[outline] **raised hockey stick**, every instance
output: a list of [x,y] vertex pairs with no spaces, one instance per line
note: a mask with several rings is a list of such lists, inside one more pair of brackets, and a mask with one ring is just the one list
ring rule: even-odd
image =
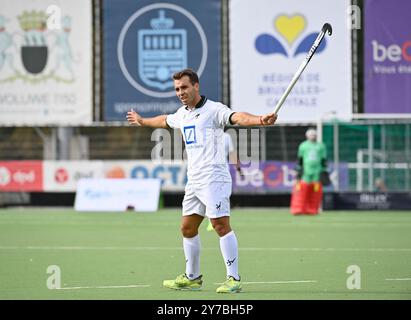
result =
[[277,114],[290,92],[297,81],[313,56],[325,35],[327,31],[330,36],[331,36],[332,32],[332,28],[330,24],[329,23],[325,23],[322,28],[321,31],[314,42],[307,55],[295,74],[290,83],[278,102],[274,110],[274,113]]

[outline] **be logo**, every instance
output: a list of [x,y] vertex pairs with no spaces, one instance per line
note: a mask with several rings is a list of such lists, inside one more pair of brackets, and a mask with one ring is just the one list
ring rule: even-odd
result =
[[188,126],[184,127],[184,138],[187,145],[191,144],[196,143],[196,135],[195,126]]
[[196,18],[187,10],[174,4],[166,3],[157,3],[143,7],[130,16],[122,28],[119,37],[117,45],[117,55],[121,70],[128,83],[143,94],[158,98],[166,98],[175,96],[173,85],[172,74],[189,66],[196,70],[199,76],[203,73],[207,60],[207,41],[204,30]]
[[376,40],[372,40],[373,56],[373,60],[377,62],[383,62],[387,60],[387,59],[392,62],[398,62],[402,60],[402,59],[408,62],[411,62],[411,41],[404,41],[401,45],[393,44],[386,46],[377,42]]

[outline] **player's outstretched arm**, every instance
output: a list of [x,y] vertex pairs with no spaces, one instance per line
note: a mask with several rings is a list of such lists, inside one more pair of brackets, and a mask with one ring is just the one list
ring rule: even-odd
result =
[[243,126],[266,126],[274,124],[277,118],[277,114],[273,113],[271,113],[259,116],[250,114],[245,112],[235,112],[231,117],[231,121],[233,124],[237,124]]
[[149,118],[144,118],[142,117],[137,113],[133,110],[129,110],[126,117],[130,125],[142,126],[156,128],[166,128],[168,127],[166,121],[166,119],[167,115],[160,115],[155,117]]

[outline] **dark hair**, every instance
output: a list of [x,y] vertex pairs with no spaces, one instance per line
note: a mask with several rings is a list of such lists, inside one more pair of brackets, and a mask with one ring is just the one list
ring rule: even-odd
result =
[[173,74],[173,80],[179,80],[184,76],[188,76],[192,85],[196,84],[194,83],[199,83],[199,79],[197,73],[193,70],[189,68],[187,68]]

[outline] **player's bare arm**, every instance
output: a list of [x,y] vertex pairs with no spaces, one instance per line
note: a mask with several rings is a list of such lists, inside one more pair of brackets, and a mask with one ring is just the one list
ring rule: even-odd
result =
[[138,113],[133,110],[130,110],[127,114],[126,118],[130,125],[142,126],[156,128],[166,128],[168,127],[166,123],[166,121],[167,115],[160,115],[155,117],[149,118],[145,118],[141,117]]
[[235,112],[231,117],[231,123],[233,124],[237,124],[243,126],[264,126],[273,125],[275,122],[277,118],[277,114],[273,113],[269,113],[269,114],[258,116],[259,115],[254,115],[244,112]]

